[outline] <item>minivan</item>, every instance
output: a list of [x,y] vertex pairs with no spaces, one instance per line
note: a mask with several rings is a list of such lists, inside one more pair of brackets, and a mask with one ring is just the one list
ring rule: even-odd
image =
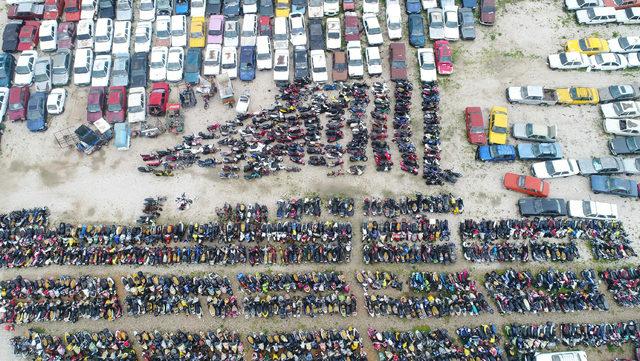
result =
[[240,44],[242,46],[256,46],[257,29],[258,23],[256,14],[246,14],[243,19],[241,35]]
[[289,49],[288,23],[287,18],[283,17],[276,17],[274,21],[274,35],[273,37],[274,49]]
[[272,55],[271,44],[270,40],[268,36],[258,36],[256,44],[257,69],[261,70],[272,69]]
[[93,66],[93,49],[82,48],[76,50],[73,69],[73,81],[76,86],[88,86],[91,82],[91,74]]

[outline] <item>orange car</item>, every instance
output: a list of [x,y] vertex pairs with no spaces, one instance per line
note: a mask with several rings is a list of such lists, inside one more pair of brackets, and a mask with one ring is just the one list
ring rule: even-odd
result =
[[504,186],[506,189],[536,197],[548,197],[550,190],[550,183],[539,178],[511,173],[506,173],[504,177]]

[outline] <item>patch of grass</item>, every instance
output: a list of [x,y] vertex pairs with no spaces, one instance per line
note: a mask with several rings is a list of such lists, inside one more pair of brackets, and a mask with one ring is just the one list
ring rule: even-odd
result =
[[517,59],[521,59],[525,57],[525,55],[523,51],[519,49],[515,49],[515,50],[508,51],[504,51],[500,52],[501,57],[505,57]]
[[35,332],[41,334],[42,334],[46,333],[46,329],[42,327],[31,327],[30,329]]
[[564,11],[563,16],[559,17],[559,23],[564,27],[566,27],[570,25],[578,23],[577,22],[577,21],[573,14],[574,13],[565,12]]
[[620,33],[618,31],[614,31],[612,34],[613,37],[620,37]]
[[413,329],[413,331],[418,331],[427,333],[431,332],[431,328],[429,326],[425,325],[426,326],[418,326]]

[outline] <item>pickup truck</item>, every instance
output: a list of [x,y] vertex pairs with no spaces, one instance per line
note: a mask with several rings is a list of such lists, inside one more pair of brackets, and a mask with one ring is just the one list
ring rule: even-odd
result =
[[509,87],[506,93],[507,99],[510,103],[514,103],[536,105],[554,105],[557,103],[558,99],[555,89],[544,88],[541,86],[526,86],[524,87]]

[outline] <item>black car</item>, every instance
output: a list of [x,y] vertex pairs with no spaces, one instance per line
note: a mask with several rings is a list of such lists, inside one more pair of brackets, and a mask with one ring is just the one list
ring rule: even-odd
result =
[[239,0],[224,0],[223,13],[225,17],[225,18],[234,19],[240,16],[240,4]]
[[3,38],[2,51],[7,52],[16,52],[19,40],[19,33],[23,25],[23,21],[19,20],[20,21],[11,21],[7,23],[4,29],[3,34]]
[[144,52],[142,53],[136,53],[132,55],[130,66],[130,87],[147,87],[148,71],[148,53]]
[[640,154],[640,136],[626,137],[622,137],[618,136],[609,141],[609,146],[610,150],[613,155],[623,155]]
[[212,15],[219,15],[221,14],[222,4],[222,0],[206,0],[206,9],[205,11],[207,16]]
[[115,5],[114,0],[99,0],[98,2],[97,13],[97,17],[100,18],[106,18],[115,19]]
[[567,213],[566,202],[564,199],[556,198],[536,198],[532,197],[530,198],[523,198],[518,201],[518,205],[522,216],[565,216]]
[[325,50],[325,37],[322,23],[322,19],[313,19],[309,21],[308,30],[309,28],[309,44],[310,50]]
[[259,7],[258,11],[260,15],[262,15],[272,17],[274,16],[274,9],[273,0],[259,0]]
[[309,72],[309,68],[308,53],[307,48],[303,46],[294,46],[294,79],[304,79],[310,76]]

